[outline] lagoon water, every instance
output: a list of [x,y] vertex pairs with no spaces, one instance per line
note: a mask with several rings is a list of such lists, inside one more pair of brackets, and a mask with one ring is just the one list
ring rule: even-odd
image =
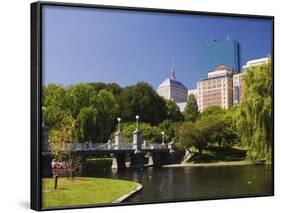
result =
[[111,170],[110,165],[102,165],[93,166],[84,169],[82,176],[120,179],[136,181],[143,185],[143,189],[138,193],[131,197],[125,202],[152,202],[170,200],[181,200],[209,198],[213,198],[225,196],[240,196],[263,195],[272,193],[271,165],[257,165],[229,166],[207,167],[185,167],[163,168],[146,168],[143,170],[133,170],[127,169],[122,171],[118,171]]

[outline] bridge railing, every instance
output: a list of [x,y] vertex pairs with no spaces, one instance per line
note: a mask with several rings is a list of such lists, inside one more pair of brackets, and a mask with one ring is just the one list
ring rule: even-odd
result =
[[133,144],[131,143],[121,143],[117,145],[116,144],[112,144],[110,148],[114,150],[133,150],[134,148]]
[[[114,144],[116,143],[89,143],[91,144],[83,143],[61,143],[52,145],[54,148],[67,151],[82,151],[107,150],[134,150],[136,149],[136,145],[130,142],[125,142],[127,143]],[[145,150],[153,150],[166,149],[169,147],[165,144],[142,144],[142,149]]]
[[150,144],[144,145],[143,143],[142,148],[143,150],[147,150],[162,149],[167,149],[167,145],[165,144]]
[[75,151],[85,151],[90,150],[88,151],[95,150],[128,150],[132,150],[133,148],[133,144],[129,143],[121,143],[117,145],[113,143],[96,143],[88,144],[82,143],[72,144],[72,150]]

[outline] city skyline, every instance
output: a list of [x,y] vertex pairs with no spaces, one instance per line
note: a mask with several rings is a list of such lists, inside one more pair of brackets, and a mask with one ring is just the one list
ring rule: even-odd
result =
[[201,76],[198,70],[198,54],[200,43],[207,40],[226,40],[228,36],[240,44],[240,69],[248,60],[264,57],[272,52],[271,47],[271,20],[230,17],[222,17],[142,12],[134,12],[85,8],[75,8],[48,6],[43,8],[43,50],[42,54],[43,64],[43,84],[58,83],[65,85],[82,82],[103,82],[107,83],[114,82],[122,86],[132,85],[140,81],[149,82],[155,89],[167,78],[171,76],[172,62],[172,57],[175,57],[175,69],[177,77],[188,89],[194,89]]

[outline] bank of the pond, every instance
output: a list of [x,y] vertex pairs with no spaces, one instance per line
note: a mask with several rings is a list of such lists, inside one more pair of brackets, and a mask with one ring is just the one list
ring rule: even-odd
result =
[[126,199],[133,194],[140,190],[142,187],[139,183],[131,181],[120,180],[103,178],[98,178],[76,177],[73,181],[66,178],[58,178],[58,187],[55,191],[54,186],[54,179],[50,178],[44,178],[42,182],[42,192],[43,190],[42,203],[44,208],[52,207],[65,206],[83,205],[96,204],[106,204],[120,202]]
[[249,161],[244,160],[242,161],[232,161],[224,162],[208,163],[191,163],[177,164],[165,165],[162,167],[203,167],[220,166],[232,166],[249,165],[253,165],[253,163]]

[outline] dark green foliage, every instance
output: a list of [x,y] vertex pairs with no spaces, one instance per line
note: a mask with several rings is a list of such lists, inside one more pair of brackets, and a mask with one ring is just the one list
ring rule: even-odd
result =
[[120,113],[123,120],[130,121],[135,121],[135,115],[139,115],[142,122],[145,122],[154,125],[158,124],[166,119],[167,111],[167,107],[163,98],[158,95],[155,91],[148,83],[140,82],[135,85],[124,88],[121,93],[120,97],[118,101],[120,106]]
[[208,145],[217,145],[220,147],[231,147],[237,143],[238,139],[234,122],[233,121],[232,112],[224,110],[218,107],[211,107],[206,109],[206,113],[203,112],[199,119],[194,122],[184,122],[178,130],[176,135],[178,140],[179,146],[187,149],[193,147],[197,148],[200,154]]
[[188,121],[195,122],[199,115],[198,108],[195,96],[192,94],[190,94],[188,98],[188,100],[184,110],[184,113],[183,113],[185,121],[190,122]]
[[185,122],[177,129],[176,134],[176,138],[179,143],[178,144],[178,148],[183,149],[188,149],[192,147],[196,147],[198,149],[199,153],[201,153],[203,149],[207,144],[205,140],[202,138],[200,134],[201,134],[200,130],[191,122]]
[[184,118],[179,108],[175,102],[171,100],[166,100],[167,111],[167,115],[166,119],[176,122],[179,121],[183,121],[184,119]]
[[115,121],[118,114],[119,106],[116,100],[110,91],[102,90],[101,90],[98,95],[97,104],[96,102],[95,109],[97,109],[97,126],[98,136],[95,142],[101,143],[106,142],[109,138],[110,135],[114,128],[116,122]]
[[96,92],[99,92],[101,90],[106,90],[111,92],[115,97],[119,95],[120,95],[120,94],[122,90],[122,89],[118,84],[114,83],[108,83],[108,84],[101,82],[98,82],[94,83],[87,83],[92,86]]
[[[162,137],[161,133],[161,129],[156,126],[151,126],[150,124],[146,123],[141,123],[139,124],[139,128],[140,130],[142,135],[142,139],[147,141],[149,143],[161,143]],[[133,132],[134,132],[136,128],[136,124],[132,122],[128,122],[130,123],[123,123],[122,126],[121,130],[126,141],[132,143],[133,137]]]
[[96,103],[97,99],[97,93],[94,89],[94,88],[87,84],[81,83],[79,84],[71,85],[70,87],[66,88],[66,89],[68,100],[67,106],[69,111],[71,112],[73,117],[76,118],[80,111],[83,107],[90,107],[94,105]]
[[83,107],[80,111],[77,117],[78,127],[78,140],[81,141],[86,141],[93,140],[97,139],[98,132],[97,131],[97,110],[91,107]]
[[175,133],[177,129],[181,124],[181,122],[173,122],[170,120],[166,120],[164,121],[158,125],[159,129],[162,131],[164,131],[165,135],[165,141],[166,141],[170,142],[175,140],[175,137],[176,133]]
[[214,146],[216,147],[209,146],[211,147],[207,147],[201,155],[197,154],[196,154],[191,158],[189,162],[194,163],[210,163],[223,162],[238,161],[245,160],[246,156],[246,150],[234,148],[226,147],[227,148],[221,147],[222,148]]

